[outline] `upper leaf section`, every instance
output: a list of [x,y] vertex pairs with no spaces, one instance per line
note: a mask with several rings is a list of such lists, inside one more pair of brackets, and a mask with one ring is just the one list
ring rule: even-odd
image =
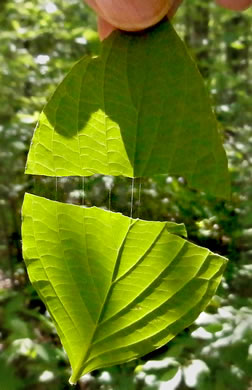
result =
[[211,193],[216,196],[227,197],[229,193],[229,182],[226,157],[217,129],[217,125],[203,81],[195,65],[182,42],[167,21],[142,34],[129,34],[116,31],[104,42],[101,56],[96,58],[84,57],[72,70],[60,85],[40,116],[39,123],[34,136],[27,163],[26,173],[30,174],[54,176],[87,176],[97,173],[109,175],[122,175],[130,177],[152,176],[158,174],[171,174],[185,176],[190,187]]
[[31,281],[45,303],[56,325],[59,335],[70,360],[73,369],[72,382],[76,382],[80,376],[95,369],[135,359],[165,344],[183,329],[191,324],[208,303],[217,288],[226,263],[225,259],[191,243],[173,233],[185,234],[184,226],[173,223],[133,220],[120,214],[109,212],[96,208],[86,208],[51,201],[26,193],[23,209],[23,224],[22,229],[23,253]]

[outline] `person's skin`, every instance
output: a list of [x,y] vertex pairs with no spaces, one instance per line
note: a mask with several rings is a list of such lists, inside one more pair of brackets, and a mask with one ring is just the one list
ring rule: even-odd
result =
[[[181,4],[183,0],[84,0],[90,7],[94,9],[98,16],[98,29],[101,40],[102,40],[109,36],[112,31],[116,29],[119,29],[127,31],[139,31],[154,25],[164,18],[167,15],[169,19],[171,19]],[[217,4],[228,9],[238,11],[242,11],[248,8],[252,5],[252,0],[215,0]]]

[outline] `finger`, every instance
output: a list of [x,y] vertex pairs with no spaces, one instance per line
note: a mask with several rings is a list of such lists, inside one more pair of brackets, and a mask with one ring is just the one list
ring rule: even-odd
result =
[[157,23],[167,14],[169,9],[172,5],[174,0],[150,0],[143,2],[143,0],[86,0],[89,5],[94,9],[98,15],[112,25],[119,29],[127,31],[135,31],[142,30]]
[[178,8],[181,4],[183,0],[174,0],[172,5],[170,9],[169,10],[167,15],[170,20],[175,14]]
[[84,2],[88,4],[95,12],[99,12],[98,6],[97,5],[96,0],[84,0]]
[[[98,23],[97,21],[98,27],[98,31],[101,42],[102,41],[108,37],[116,28],[114,27],[110,24],[104,19],[102,17],[98,16]],[[96,2],[96,0],[84,0],[99,16],[100,10]]]
[[103,19],[104,18],[98,17],[98,31],[100,38],[101,41],[107,38],[116,28]]
[[223,7],[233,10],[238,11],[242,11],[249,8],[252,4],[252,0],[216,0],[217,4]]
[[[100,39],[103,40],[109,36],[111,32],[118,28],[128,31],[134,31],[141,30],[157,23],[166,15],[169,8],[173,7],[172,13],[168,13],[171,18],[176,11],[182,0],[161,0],[158,7],[156,0],[151,0],[148,6],[139,8],[138,0],[131,0],[131,2],[127,3],[123,0],[118,0],[117,7],[110,8],[109,3],[110,0],[85,0],[98,14],[98,28]],[[106,6],[103,5],[102,1],[106,1]],[[126,5],[127,5],[127,9],[121,9]],[[124,25],[126,19],[128,25]],[[109,14],[104,12],[109,10]],[[121,13],[117,13],[120,9]],[[129,15],[126,15],[128,11]]]

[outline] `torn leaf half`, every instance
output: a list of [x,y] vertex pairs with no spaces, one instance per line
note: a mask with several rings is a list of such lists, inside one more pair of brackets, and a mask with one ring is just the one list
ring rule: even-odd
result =
[[190,325],[205,308],[219,285],[227,260],[222,257],[189,242],[183,237],[187,235],[184,226],[168,222],[152,222],[130,218],[118,213],[109,212],[95,207],[89,208],[60,203],[26,193],[22,212],[23,218],[22,231],[23,253],[30,279],[50,313],[55,324],[62,343],[68,355],[72,368],[71,382],[75,383],[83,375],[96,369],[129,361],[144,355],[165,344],[186,327]]

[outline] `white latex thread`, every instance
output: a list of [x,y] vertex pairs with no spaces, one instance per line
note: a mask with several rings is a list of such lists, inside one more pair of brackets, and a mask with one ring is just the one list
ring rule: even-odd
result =
[[84,207],[85,203],[85,177],[82,177],[82,204]]
[[137,216],[139,220],[140,216],[141,202],[141,198],[142,182],[140,177],[139,179],[139,189],[138,204],[138,216]]
[[111,186],[108,190],[108,208],[110,212],[111,210],[111,200],[112,188]]
[[55,199],[57,202],[58,198],[58,179],[59,178],[55,177]]
[[134,180],[136,179],[132,178],[131,194],[131,201],[130,214],[130,218],[134,217],[133,216],[133,211],[134,195]]

